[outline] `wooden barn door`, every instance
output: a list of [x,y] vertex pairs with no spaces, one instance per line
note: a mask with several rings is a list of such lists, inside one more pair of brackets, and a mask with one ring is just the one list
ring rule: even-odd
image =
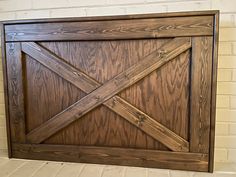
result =
[[[40,35],[35,37],[30,34],[25,39],[11,38],[11,30],[26,30],[27,26],[22,25],[13,29],[14,25],[5,28],[6,32],[6,60],[8,84],[8,98],[12,157],[35,159],[60,160],[66,161],[129,165],[203,171],[208,171],[209,163],[210,127],[211,123],[212,67],[213,39],[212,26],[208,32],[203,30],[204,35],[199,35],[199,31],[191,29],[191,35],[181,36],[172,36],[163,38],[147,39],[143,38],[113,40],[112,37],[92,41],[87,35],[85,40],[58,40],[52,35],[47,36],[49,40],[41,39]],[[44,29],[42,24],[40,30]]]

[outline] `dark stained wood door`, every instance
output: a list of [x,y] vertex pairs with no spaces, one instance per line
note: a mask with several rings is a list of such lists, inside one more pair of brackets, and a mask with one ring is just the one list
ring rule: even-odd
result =
[[111,17],[101,17],[5,22],[3,26],[4,65],[6,105],[8,123],[9,157],[18,158],[39,159],[138,166],[203,171],[212,171],[213,167],[216,79],[218,25],[218,11],[213,11],[198,12],[158,14]]

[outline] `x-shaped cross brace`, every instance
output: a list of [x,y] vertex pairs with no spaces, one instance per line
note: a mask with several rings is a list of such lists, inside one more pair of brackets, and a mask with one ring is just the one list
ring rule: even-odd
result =
[[123,99],[116,95],[116,94],[135,83],[177,56],[191,47],[191,42],[190,38],[175,38],[162,46],[157,50],[145,57],[140,61],[104,84],[103,85],[81,71],[67,63],[50,51],[40,45],[33,42],[22,42],[22,51],[31,56],[36,60],[69,82],[88,94],[84,97],[47,121],[29,133],[26,137],[27,141],[31,143],[40,143],[61,129],[67,126],[74,121],[78,119],[96,107],[102,104],[109,108],[124,118],[131,123],[135,125],[151,136],[165,145],[173,151],[189,151],[189,143],[184,139],[173,132]]

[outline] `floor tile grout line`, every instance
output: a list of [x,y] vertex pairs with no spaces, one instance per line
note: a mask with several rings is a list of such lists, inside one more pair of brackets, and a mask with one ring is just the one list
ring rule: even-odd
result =
[[22,164],[18,166],[18,167],[13,170],[11,170],[13,171],[9,173],[6,177],[9,177],[13,174],[19,169],[24,166],[27,162],[26,161],[22,161]]
[[76,174],[76,177],[79,177],[84,169],[85,168],[85,164],[83,164],[82,167],[79,172],[77,176]]
[[[6,176],[4,177],[10,177],[20,169],[28,163],[30,163],[33,161],[31,160],[17,160],[21,162],[21,164],[17,167],[10,173]],[[230,176],[236,174],[235,172],[222,172],[216,171],[212,174],[206,173],[203,175],[214,177],[220,175]],[[41,163],[38,168],[33,171],[30,175],[30,177],[32,177],[42,168],[47,164],[50,162],[42,161],[42,165]],[[67,163],[62,162],[60,167],[58,169],[54,177],[58,176],[59,172],[61,172]],[[81,173],[83,172],[85,167],[86,167],[86,164],[81,164],[79,170],[75,170],[79,172],[77,177],[80,177]],[[190,177],[195,177],[202,173],[195,172],[191,173],[190,173],[186,171],[182,171],[187,173],[185,174]],[[103,166],[105,165],[100,165],[100,172],[101,172],[99,176],[102,177],[103,177],[104,173],[104,168],[110,165]],[[129,167],[124,166],[121,175],[122,177],[126,177],[127,173],[126,173]],[[175,176],[175,171],[173,170],[168,170],[168,177]],[[149,173],[149,169],[147,168],[145,168],[145,172],[146,172],[144,176],[147,177],[148,177]],[[11,161],[9,158],[7,162],[4,162],[4,164]],[[75,168],[77,168],[76,165]]]
[[67,164],[68,163],[63,163],[62,167],[60,168],[54,177],[57,177],[58,175],[63,169]]
[[148,177],[149,176],[149,172],[148,168],[145,168],[146,172],[145,170],[145,176]]
[[127,171],[127,167],[124,167],[122,174],[122,177],[125,177]]
[[104,170],[106,166],[105,164],[102,168],[101,174],[100,177],[102,177],[104,173]]
[[171,172],[172,171],[168,170],[168,176],[171,177]]
[[57,171],[53,177],[54,177],[58,176],[59,172],[63,169],[64,165],[63,161],[62,163],[60,163],[61,166],[60,167]]
[[127,173],[127,167],[124,167],[124,171],[122,177],[125,177]]
[[32,173],[33,174],[29,176],[32,177],[43,167],[48,163],[44,162],[42,162],[44,163]]

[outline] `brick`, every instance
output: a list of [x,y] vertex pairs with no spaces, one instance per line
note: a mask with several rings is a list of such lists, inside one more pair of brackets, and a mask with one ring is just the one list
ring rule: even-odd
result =
[[216,121],[219,122],[236,122],[236,116],[235,118],[236,112],[236,110],[225,109],[221,109],[219,108],[217,109],[216,110]]
[[144,3],[147,1],[145,0],[134,0],[136,1],[132,0],[107,0],[107,4],[112,4],[110,5],[119,4],[131,4]]
[[0,81],[3,82],[3,73],[0,68]]
[[217,81],[231,81],[232,79],[232,71],[233,73],[232,69],[218,69],[217,74],[218,74],[217,77]]
[[215,130],[216,134],[217,135],[228,135],[229,133],[229,124],[227,123],[216,123],[216,132]]
[[4,104],[0,104],[0,115],[5,115],[5,108]]
[[236,42],[233,42],[233,54],[236,55]]
[[0,1],[0,11],[4,12],[5,11],[9,11],[24,10],[28,10],[32,8],[32,5],[31,0],[24,0],[23,2],[19,0],[8,0],[4,1]]
[[219,52],[218,50],[219,55],[228,55],[232,54],[232,43],[230,42],[220,42],[219,45]]
[[222,12],[236,12],[236,7],[235,9],[236,5],[236,1],[232,0],[234,1],[230,0],[213,0],[211,1],[212,3],[212,9],[218,9]]
[[7,138],[6,127],[0,127],[0,138],[2,138],[6,139]]
[[215,162],[226,162],[227,161],[228,153],[227,149],[223,149],[217,148],[215,150]]
[[0,127],[6,127],[6,123],[5,116],[4,118],[0,118]]
[[228,152],[228,161],[232,163],[232,162],[235,163],[236,163],[236,149],[229,149]]
[[7,149],[7,139],[5,138],[0,138],[0,149]]
[[16,17],[15,12],[0,12],[0,21],[8,20],[12,20],[16,19]]
[[215,143],[216,148],[236,148],[236,136],[216,136]]
[[236,41],[236,28],[220,28],[219,33],[219,41]]
[[236,96],[230,96],[230,108],[232,109],[236,109]]
[[71,7],[75,7],[75,6],[79,7],[84,6],[94,6],[96,5],[101,6],[105,6],[107,4],[107,0],[98,0],[100,1],[96,0],[79,0],[81,1],[75,0],[69,0],[69,6]]
[[150,13],[165,12],[167,11],[166,6],[162,5],[148,4],[150,5],[142,5],[130,6],[126,7],[126,10],[127,14],[135,14]]
[[233,72],[232,77],[232,81],[236,81],[236,69],[234,69]]
[[236,56],[219,56],[218,59],[218,68],[236,68]]
[[4,104],[4,93],[2,92],[0,92],[0,104]]
[[99,7],[95,8],[86,8],[87,15],[90,16],[97,16],[112,15],[120,15],[125,14],[125,9],[124,7],[116,6],[114,7],[101,7],[97,8]]
[[4,90],[3,82],[1,80],[0,82],[0,92],[3,92]]
[[16,15],[17,19],[28,19],[43,18],[49,18],[50,16],[50,11],[48,10],[35,10],[33,11],[22,11],[16,12]]
[[216,131],[216,135],[228,135],[229,133],[229,124],[227,123],[222,123],[218,122],[217,124],[216,122],[216,129],[215,133]]
[[98,6],[105,5],[106,5],[106,0],[98,0],[100,1],[94,0],[86,0],[82,1],[74,0],[42,0],[32,0],[33,4],[33,9],[52,8],[50,9],[57,8],[74,7],[91,6],[100,5]]
[[188,2],[175,2],[166,4],[167,6],[167,11],[170,12],[182,11],[186,11],[187,8],[189,12],[190,11],[203,10],[209,9],[211,8],[211,4],[210,1],[192,1]]
[[217,100],[216,98],[217,102],[216,107],[219,108],[229,108],[230,106],[230,96],[226,95],[217,95]]
[[50,8],[66,7],[69,7],[70,5],[67,0],[32,0],[32,8],[35,9]]
[[51,10],[51,14],[50,16],[54,18],[63,17],[77,17],[86,16],[86,12],[84,8],[68,8],[66,9],[53,9]]
[[235,25],[234,22],[234,15],[230,14],[220,14],[220,27],[233,27]]
[[217,85],[217,94],[225,94],[236,95],[236,82],[218,82]]
[[229,126],[229,134],[232,135],[236,135],[236,123],[230,123]]

